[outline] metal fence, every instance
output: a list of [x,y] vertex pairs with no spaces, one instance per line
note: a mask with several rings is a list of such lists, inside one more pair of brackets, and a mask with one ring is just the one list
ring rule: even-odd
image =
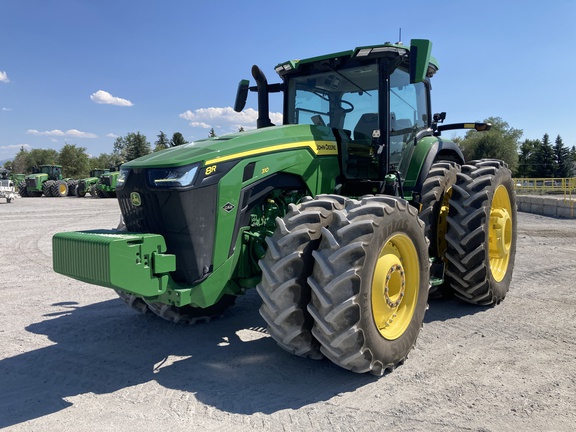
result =
[[515,178],[514,183],[516,191],[520,193],[543,194],[563,194],[567,197],[572,196],[572,192],[576,194],[576,177],[571,178]]

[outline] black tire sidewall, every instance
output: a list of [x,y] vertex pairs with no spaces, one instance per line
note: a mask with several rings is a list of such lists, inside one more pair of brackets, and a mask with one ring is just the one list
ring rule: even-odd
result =
[[[422,253],[428,249],[421,227],[415,218],[406,218],[404,212],[394,212],[386,217],[387,221],[375,232],[371,241],[365,246],[366,254],[366,259],[358,274],[361,278],[360,291],[358,298],[360,309],[360,317],[359,326],[363,329],[365,340],[365,347],[371,349],[375,358],[382,361],[384,365],[396,364],[405,358],[414,345],[422,326],[427,305],[429,284],[428,272],[429,268],[428,253]],[[391,237],[397,234],[405,234],[410,238],[418,255],[420,283],[418,290],[418,298],[410,324],[401,336],[394,340],[385,339],[381,334],[376,326],[372,306],[372,282],[377,260],[381,250]]]

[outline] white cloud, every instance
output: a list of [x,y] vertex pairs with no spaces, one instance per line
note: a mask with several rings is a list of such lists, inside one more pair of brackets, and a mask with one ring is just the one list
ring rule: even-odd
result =
[[0,82],[2,82],[7,83],[11,81],[9,79],[6,72],[4,71],[0,71]]
[[106,137],[113,138],[118,138],[118,135],[117,135],[113,133],[109,133],[105,135]]
[[0,110],[3,111],[7,111],[5,112],[12,111],[12,109],[10,108],[4,107]]
[[98,92],[93,93],[90,97],[93,102],[100,104],[107,104],[119,106],[133,106],[133,103],[129,100],[113,96],[108,92],[101,90],[96,91]]
[[0,150],[8,150],[6,151],[13,150],[19,150],[22,148],[29,149],[33,148],[28,144],[16,144],[12,145],[0,146]]
[[46,131],[41,132],[41,131],[30,129],[26,133],[31,135],[40,136],[56,137],[69,138],[97,138],[97,135],[92,133],[87,132],[83,132],[75,129],[71,129],[67,131],[56,130]]
[[[248,108],[239,113],[235,111],[230,107],[211,107],[197,109],[193,111],[189,110],[179,115],[179,117],[189,121],[189,125],[193,127],[208,129],[213,128],[226,133],[237,132],[240,127],[247,130],[256,128],[256,121],[258,116],[258,112],[252,108]],[[282,114],[271,112],[270,116],[271,122],[278,125],[282,123]]]

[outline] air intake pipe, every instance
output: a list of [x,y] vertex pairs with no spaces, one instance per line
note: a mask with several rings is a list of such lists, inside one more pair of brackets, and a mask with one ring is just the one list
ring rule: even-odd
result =
[[260,68],[256,64],[252,68],[252,75],[257,84],[258,102],[258,109],[257,128],[261,128],[274,126],[269,117],[269,88],[266,77]]

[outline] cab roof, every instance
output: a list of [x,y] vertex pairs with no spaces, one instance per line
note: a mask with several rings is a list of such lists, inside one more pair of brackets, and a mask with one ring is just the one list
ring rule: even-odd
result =
[[[351,60],[355,58],[359,60],[366,59],[366,60],[381,57],[392,57],[397,56],[409,58],[410,46],[406,46],[401,43],[393,44],[388,42],[378,45],[362,46],[350,50],[298,60],[289,60],[279,64],[275,67],[275,71],[282,76],[298,72],[304,66],[309,64],[329,61],[344,61]],[[438,61],[431,55],[429,65],[436,72],[439,68]]]

